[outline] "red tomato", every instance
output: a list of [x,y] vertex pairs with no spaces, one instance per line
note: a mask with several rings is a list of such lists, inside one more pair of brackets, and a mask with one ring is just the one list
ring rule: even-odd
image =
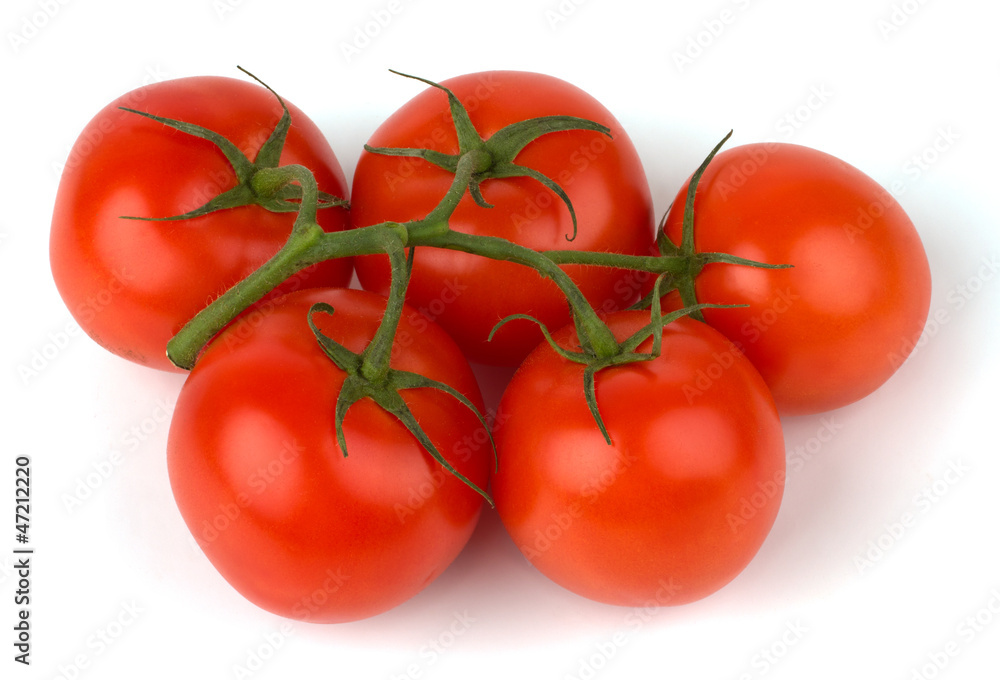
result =
[[[334,432],[335,405],[345,375],[323,352],[307,324],[307,311],[316,302],[330,302],[337,312],[313,316],[323,334],[359,353],[372,337],[385,308],[385,299],[362,290],[302,290],[265,304],[228,327],[209,346],[189,376],[178,399],[168,439],[168,470],[177,505],[193,536],[222,576],[252,603],[281,616],[315,622],[340,622],[372,616],[404,602],[434,580],[462,550],[478,519],[483,498],[436,462],[401,423],[366,398],[354,404],[343,423],[349,456],[343,457]],[[467,446],[483,428],[475,414],[439,389],[412,389],[401,394],[442,455],[480,488],[485,488],[493,458],[488,447]],[[482,401],[473,372],[453,341],[436,325],[413,326],[404,317],[397,332],[392,367],[421,373],[456,388],[482,410]]]
[[[498,513],[518,548],[544,575],[575,593],[605,603],[630,606],[669,605],[691,602],[715,592],[741,572],[759,550],[775,519],[784,487],[785,459],[781,425],[772,398],[757,371],[728,340],[705,324],[685,318],[664,327],[662,354],[655,360],[602,370],[596,374],[596,399],[613,444],[608,446],[586,404],[583,388],[584,367],[559,357],[546,343],[538,347],[518,369],[501,399],[494,435],[501,464],[491,486]],[[649,322],[645,312],[619,312],[608,317],[610,327],[621,341]],[[554,336],[561,346],[571,350],[577,338],[570,326]],[[638,351],[649,351],[649,340]]]
[[[467,193],[455,212],[449,226],[459,232],[500,237],[536,250],[578,249],[648,255],[652,249],[654,226],[648,184],[638,155],[626,132],[605,107],[579,88],[550,76],[524,72],[498,71],[463,75],[443,82],[463,102],[476,129],[484,139],[511,123],[546,115],[570,115],[595,121],[611,128],[612,140],[596,131],[563,131],[545,135],[528,144],[514,161],[536,169],[560,185],[571,199],[578,221],[578,235],[572,243],[573,223],[566,205],[540,182],[529,178],[489,179],[481,185],[483,196],[493,209],[478,207]],[[570,321],[565,295],[530,268],[459,252],[417,248],[407,301],[446,329],[474,362],[515,366],[543,337],[531,321],[510,322],[487,343],[488,334],[499,320],[513,313],[531,314],[553,329]],[[425,217],[445,195],[454,175],[421,159],[362,153],[352,187],[352,220],[357,227],[390,220],[406,221]],[[425,147],[453,155],[459,149],[445,93],[430,87],[399,109],[371,137],[369,145],[385,147]],[[594,306],[606,312],[627,306],[636,300],[639,288],[628,273],[595,267],[565,266]],[[363,287],[384,294],[389,290],[390,272],[385,256],[365,256],[355,262]]]
[[[861,171],[830,155],[798,145],[776,144],[749,144],[719,153],[710,163],[697,188],[694,209],[694,234],[696,251],[723,252],[767,263],[795,265],[792,269],[768,270],[714,263],[704,268],[694,283],[699,302],[748,305],[744,308],[704,310],[705,320],[740,346],[765,378],[781,412],[789,414],[817,413],[844,406],[864,397],[884,383],[904,361],[922,331],[929,309],[931,283],[927,256],[915,227],[895,198]],[[680,244],[687,187],[685,183],[668,214],[665,230],[674,242]]]
[[[165,355],[167,341],[202,308],[273,255],[285,242],[296,214],[276,214],[254,205],[226,210],[179,222],[128,221],[121,216],[167,217],[186,213],[236,185],[235,175],[221,151],[211,143],[117,108],[123,106],[205,127],[227,137],[252,161],[283,113],[274,95],[258,85],[226,77],[192,77],[156,83],[130,92],[105,107],[84,129],[70,154],[58,190],[51,229],[50,252],[52,271],[60,294],[82,329],[106,349],[143,365],[176,371]],[[340,165],[318,127],[290,103],[292,122],[280,164],[303,164],[315,173],[321,190],[346,199],[347,185]],[[293,278],[281,289],[285,292],[301,287],[347,285],[352,271],[350,260],[326,262]],[[320,223],[326,231],[346,228],[346,210],[333,208],[320,211]]]

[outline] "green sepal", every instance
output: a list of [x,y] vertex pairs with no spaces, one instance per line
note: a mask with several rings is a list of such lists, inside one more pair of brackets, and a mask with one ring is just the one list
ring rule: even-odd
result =
[[608,365],[608,361],[613,361],[623,355],[618,355],[610,360],[600,360],[584,346],[578,353],[561,347],[554,339],[545,324],[536,318],[525,314],[514,314],[506,317],[496,324],[489,335],[490,340],[498,329],[510,321],[520,319],[532,321],[538,326],[549,346],[561,357],[566,360],[584,365],[584,393],[586,402],[593,417],[607,443],[612,444],[596,402],[595,385],[595,373]]
[[673,203],[661,217],[656,232],[656,244],[661,255],[668,256],[678,256],[682,255],[682,251],[677,245],[672,242],[666,232],[665,227],[667,218],[673,205]]
[[365,143],[364,148],[368,152],[382,155],[404,157],[413,157],[423,159],[439,167],[452,173],[456,172],[458,158],[458,154],[448,154],[430,149],[418,148],[384,147],[375,147]]
[[510,162],[516,157],[525,146],[539,137],[554,132],[573,130],[587,130],[599,132],[611,138],[610,128],[594,121],[578,117],[562,115],[552,115],[528,119],[510,124],[493,134],[489,140],[500,154],[502,160]]
[[558,183],[537,170],[511,162],[504,164],[499,164],[489,174],[489,178],[501,178],[526,177],[534,179],[554,193],[568,207],[573,225],[573,235],[565,235],[566,241],[573,241],[577,237],[578,223],[575,210],[569,197]]
[[[662,345],[662,334],[664,323],[656,323],[662,321],[661,306],[661,286],[668,275],[662,274],[654,280],[653,297],[651,304],[651,320],[653,343],[651,354],[653,358],[660,356]],[[628,338],[622,345],[623,351],[628,352],[635,352],[642,340],[641,331]]]
[[[265,168],[277,168],[291,122],[290,112],[281,97],[265,83],[244,69],[240,68],[275,96],[282,108],[283,113],[275,127],[252,161],[229,140],[221,134],[199,125],[160,116],[126,107],[118,107],[124,111],[139,115],[191,136],[208,141],[219,149],[231,166],[237,181],[237,186],[214,197],[201,206],[180,215],[160,217],[121,216],[125,219],[147,221],[176,221],[190,219],[218,211],[248,205],[258,205],[272,212],[299,212],[303,195],[301,187],[288,182],[261,193],[254,189],[253,180],[258,171]],[[325,192],[319,191],[318,208],[347,207],[348,201]]]
[[329,303],[321,302],[313,305],[310,309],[308,315],[308,323],[313,333],[324,352],[337,366],[349,374],[355,374],[360,370],[362,359],[360,355],[353,352],[322,333],[315,323],[313,316],[317,313],[334,314],[335,310]]
[[483,144],[483,140],[473,124],[465,108],[454,94],[447,88],[433,81],[423,78],[390,69],[393,74],[416,80],[442,91],[447,95],[452,119],[457,134],[459,145],[459,155]]
[[584,371],[584,392],[587,405],[607,444],[611,445],[612,441],[601,414],[596,399],[596,372],[606,367],[589,364]]
[[248,181],[253,171],[253,163],[227,138],[222,135],[202,126],[156,115],[126,107],[120,107],[118,109],[147,118],[184,133],[210,142],[219,148],[230,164],[240,183]]
[[341,387],[335,407],[335,430],[337,441],[343,457],[348,457],[348,449],[343,427],[343,422],[350,407],[365,397],[369,396],[366,381],[355,374],[348,374]]
[[[702,177],[711,162],[734,133],[731,129],[701,163],[689,180],[686,193],[682,223],[682,236],[680,244],[675,244],[666,233],[665,224],[673,205],[663,214],[657,229],[656,243],[661,256],[673,258],[679,257],[687,259],[686,271],[673,273],[667,291],[677,289],[685,309],[689,310],[689,315],[700,321],[705,321],[702,311],[706,306],[699,304],[694,281],[706,264],[721,263],[765,269],[782,269],[792,267],[786,264],[768,264],[724,253],[697,253],[694,240],[695,220],[694,204],[698,187]],[[656,295],[651,291],[629,309],[643,309],[649,307]],[[727,307],[740,305],[710,305],[717,307]]]
[[558,115],[537,117],[513,123],[499,130],[486,140],[480,136],[463,105],[450,89],[436,82],[389,69],[392,73],[416,80],[443,91],[448,97],[450,111],[459,144],[459,153],[448,154],[424,148],[364,147],[367,151],[384,155],[420,158],[455,174],[459,157],[475,150],[488,152],[486,166],[474,173],[469,183],[468,190],[475,203],[484,209],[493,207],[483,196],[480,185],[485,180],[502,178],[525,177],[536,180],[555,194],[567,206],[573,223],[573,235],[566,235],[567,240],[574,241],[578,229],[576,212],[567,194],[556,182],[537,170],[516,164],[514,160],[527,144],[543,135],[555,132],[575,130],[591,130],[611,137],[610,128],[594,121],[572,116]]
[[[698,304],[694,281],[703,265],[696,256],[694,240],[694,204],[698,185],[703,174],[714,157],[733,134],[731,129],[703,161],[691,177],[686,193],[682,226],[682,240],[679,246],[672,244],[666,236],[661,224],[658,234],[657,242],[661,249],[661,254],[680,254],[690,257],[691,267],[687,276],[680,277],[676,285],[684,306],[692,309],[691,316],[700,321],[705,321]],[[663,252],[664,247],[670,252]]]
[[491,341],[494,335],[501,327],[514,320],[527,320],[536,324],[542,333],[546,341],[555,352],[565,359],[581,363],[587,363],[581,358],[586,356],[582,353],[572,352],[561,347],[554,340],[545,324],[533,316],[525,314],[512,314],[503,319],[495,325],[488,336],[488,341]]
[[[592,416],[607,444],[611,445],[612,441],[600,411],[596,393],[596,377],[599,372],[608,368],[643,361],[650,361],[659,357],[662,350],[663,327],[677,319],[705,308],[730,308],[742,305],[698,304],[662,315],[660,299],[662,283],[670,276],[665,273],[657,277],[650,295],[651,301],[650,323],[637,331],[619,344],[619,352],[612,357],[600,358],[582,342],[580,351],[572,351],[562,347],[554,340],[544,323],[534,317],[524,314],[514,314],[503,319],[492,329],[489,338],[502,326],[513,320],[522,319],[531,321],[538,325],[548,345],[563,359],[584,365],[583,384],[585,401]],[[653,339],[651,352],[638,352],[638,347],[649,338]]]
[[682,232],[682,242],[679,247],[682,253],[691,254],[695,253],[694,238],[694,205],[697,187],[704,172],[725,143],[729,140],[733,133],[731,129],[724,137],[712,150],[696,170],[689,182],[685,201]]
[[[499,465],[496,447],[487,421],[472,402],[460,392],[449,385],[412,372],[390,369],[381,374],[377,382],[363,376],[364,355],[352,352],[320,331],[312,318],[315,313],[334,313],[333,307],[326,303],[317,303],[309,309],[309,324],[319,344],[329,359],[348,374],[340,390],[335,408],[335,428],[338,445],[344,458],[349,454],[343,424],[350,407],[362,399],[369,398],[401,422],[435,461],[481,496],[493,507],[493,501],[489,494],[462,474],[447,461],[427,435],[400,394],[402,390],[423,388],[439,390],[454,398],[474,413],[488,435],[493,453],[495,470]],[[407,265],[412,264],[412,256]]]
[[[458,401],[476,416],[489,438],[494,459],[494,470],[499,469],[499,460],[491,429],[486,419],[469,399],[455,388],[443,382],[434,380],[420,374],[393,369],[391,373],[390,382],[396,390],[423,388],[436,389],[445,393]],[[486,493],[481,490],[455,470],[435,449],[428,451],[435,459],[453,474],[461,479],[478,491],[492,506],[492,501]]]

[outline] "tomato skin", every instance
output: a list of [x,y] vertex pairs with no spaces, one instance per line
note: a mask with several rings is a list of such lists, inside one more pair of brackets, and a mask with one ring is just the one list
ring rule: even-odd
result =
[[[501,519],[518,548],[547,577],[575,593],[597,601],[624,606],[670,605],[688,603],[713,593],[734,578],[757,553],[777,515],[784,485],[785,459],[781,424],[772,399],[759,374],[729,341],[705,324],[685,318],[664,327],[662,355],[656,360],[607,369],[596,375],[596,399],[613,444],[607,445],[584,401],[583,367],[560,358],[546,343],[540,346],[519,367],[501,400],[494,434],[499,452],[499,471],[492,479],[493,496]],[[607,319],[617,338],[623,339],[649,322],[645,312],[618,312]],[[577,338],[571,326],[554,336],[562,347],[571,348]]]
[[[221,575],[249,601],[280,616],[315,622],[342,622],[369,617],[392,608],[419,592],[449,565],[467,541],[479,517],[483,498],[434,461],[399,422],[366,398],[354,404],[343,423],[349,455],[344,457],[337,445],[334,427],[335,403],[345,374],[326,357],[306,323],[308,309],[316,302],[330,302],[335,315],[318,314],[313,317],[323,333],[354,351],[361,351],[373,335],[386,305],[384,299],[366,291],[317,289],[294,292],[262,307],[260,317],[243,317],[222,332],[203,354],[184,386],[176,406],[168,438],[168,470],[177,505],[192,534]],[[462,441],[483,427],[471,411],[440,390],[404,390],[405,400],[443,456],[481,488],[486,488],[492,457],[487,449],[471,450]],[[482,401],[474,375],[454,342],[434,324],[416,328],[403,319],[397,332],[392,367],[420,372],[455,387],[482,410]]]
[[[252,205],[176,222],[122,220],[120,216],[167,217],[191,211],[236,184],[236,177],[221,151],[211,143],[174,130],[152,120],[118,109],[123,106],[206,127],[227,137],[252,161],[282,114],[279,103],[265,88],[237,79],[207,76],[176,79],[144,86],[110,103],[88,123],[69,155],[56,198],[50,238],[50,261],[57,288],[74,318],[89,336],[112,352],[146,366],[178,372],[165,355],[166,342],[201,309],[272,256],[286,240],[296,214],[276,214]],[[338,161],[318,127],[293,105],[286,102],[293,118],[280,164],[302,164],[313,171],[322,190],[347,199],[347,183]],[[304,287],[347,285],[353,270],[349,259],[327,262],[293,276],[278,292]],[[347,228],[347,210],[335,208],[320,211],[319,223],[327,231]]]
[[[850,404],[873,392],[898,369],[920,335],[929,311],[931,283],[927,256],[914,225],[894,197],[858,169],[830,155],[803,146],[775,143],[742,145],[720,153],[711,162],[699,183],[694,206],[695,249],[704,252],[724,252],[768,263],[795,265],[791,270],[764,270],[720,264],[707,265],[695,281],[699,302],[748,305],[744,308],[704,310],[705,320],[739,345],[765,378],[781,412],[791,415],[823,412]],[[687,183],[667,216],[665,231],[675,243],[680,243]]]
[[[574,233],[570,213],[563,202],[539,182],[529,178],[493,179],[481,183],[482,194],[493,209],[478,207],[467,193],[449,222],[452,229],[466,233],[501,237],[536,250],[576,249],[648,255],[653,251],[654,224],[649,186],[639,157],[625,130],[606,108],[579,88],[553,77],[529,72],[493,71],[463,75],[442,82],[468,107],[470,118],[483,139],[513,122],[548,115],[570,115],[593,120],[611,128],[612,139],[594,131],[566,131],[544,135],[527,145],[514,162],[538,170],[562,186],[574,206],[579,228],[575,241],[566,241]],[[541,278],[534,270],[512,263],[491,261],[475,255],[427,248],[417,250],[407,301],[448,330],[471,360],[487,364],[515,366],[543,339],[534,323],[517,320],[500,329],[490,343],[486,338],[499,320],[513,313],[530,313],[551,328],[559,328],[570,321],[565,297],[552,282]],[[352,221],[359,227],[389,220],[404,221],[425,217],[447,192],[454,175],[423,160],[362,153],[352,184]],[[428,147],[448,154],[459,152],[445,93],[430,87],[400,108],[375,131],[368,144],[386,147]],[[626,272],[595,267],[564,266],[594,306],[608,312],[626,307],[637,299],[639,288]],[[390,271],[385,256],[364,256],[355,260],[359,279],[364,288],[385,294],[389,289]]]

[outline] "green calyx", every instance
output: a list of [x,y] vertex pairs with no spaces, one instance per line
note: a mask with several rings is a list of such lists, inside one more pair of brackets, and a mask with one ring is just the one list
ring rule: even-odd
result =
[[493,500],[484,490],[459,472],[441,453],[419,423],[401,394],[403,390],[420,389],[438,390],[455,399],[475,414],[490,438],[496,464],[496,451],[488,423],[476,407],[467,397],[451,386],[416,373],[394,369],[389,366],[394,337],[403,310],[405,293],[414,250],[410,250],[409,259],[405,254],[405,236],[405,232],[385,232],[385,248],[393,267],[393,279],[385,313],[376,334],[361,353],[353,352],[322,333],[312,318],[318,313],[334,314],[334,307],[325,303],[316,304],[310,309],[309,324],[321,347],[328,358],[347,374],[339,394],[335,410],[335,425],[338,444],[345,458],[349,453],[342,423],[352,405],[365,398],[370,399],[401,422],[427,452],[446,470],[479,494],[492,506]]
[[369,152],[385,155],[421,158],[452,173],[457,173],[460,159],[472,155],[476,160],[467,189],[478,206],[486,208],[494,207],[483,198],[481,183],[487,179],[529,177],[539,182],[559,197],[569,210],[573,225],[573,235],[566,235],[567,241],[575,239],[577,228],[577,218],[569,197],[556,182],[537,170],[515,163],[515,158],[527,144],[544,135],[554,132],[574,130],[589,130],[599,132],[610,137],[610,129],[596,122],[572,116],[548,116],[511,123],[485,140],[476,130],[464,106],[448,88],[427,79],[392,71],[398,75],[417,80],[440,90],[447,94],[452,120],[458,137],[459,152],[455,155],[424,148],[364,147]]
[[[671,287],[676,288],[685,307],[692,309],[691,316],[700,321],[705,321],[698,302],[695,287],[695,280],[705,266],[711,263],[722,263],[766,269],[780,269],[792,267],[786,264],[767,264],[724,253],[698,252],[695,247],[694,237],[695,215],[694,207],[696,192],[702,176],[713,159],[732,135],[731,130],[713,149],[693,174],[689,182],[685,198],[681,244],[675,244],[666,233],[665,228],[666,214],[657,228],[657,246],[665,265],[679,263],[680,267],[670,266]],[[653,291],[633,306],[633,310],[650,307],[654,297],[659,298],[659,292]]]
[[[121,109],[150,119],[177,130],[212,143],[221,151],[229,163],[237,179],[237,186],[216,196],[201,206],[181,215],[162,217],[147,217],[123,216],[124,219],[151,221],[177,221],[193,218],[221,210],[249,205],[258,205],[272,212],[298,212],[303,198],[301,188],[289,182],[287,176],[281,177],[263,171],[277,168],[291,122],[290,112],[281,97],[266,84],[244,69],[239,69],[258,82],[276,97],[282,108],[283,114],[268,138],[252,161],[229,140],[220,134],[198,125],[159,116],[125,107]],[[346,207],[347,201],[324,192],[318,192],[318,208]]]
[[[665,314],[661,313],[661,285],[668,275],[662,274],[656,279],[651,297],[651,314],[649,323],[618,344],[618,351],[612,355],[596,353],[583,336],[579,336],[580,351],[568,350],[557,343],[543,323],[530,315],[517,314],[506,317],[495,326],[490,337],[503,325],[514,319],[523,319],[532,321],[538,325],[546,341],[555,352],[565,360],[584,365],[583,385],[585,398],[589,409],[607,444],[611,445],[612,441],[599,409],[596,392],[596,375],[601,371],[612,367],[655,360],[661,355],[663,327],[682,317],[693,314],[704,308],[734,307],[733,305],[698,304]],[[638,352],[639,347],[652,337],[652,345],[649,352]]]

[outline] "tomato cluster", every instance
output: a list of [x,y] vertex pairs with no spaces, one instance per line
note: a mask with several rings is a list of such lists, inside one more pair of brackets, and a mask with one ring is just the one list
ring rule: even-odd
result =
[[[56,201],[50,242],[53,277],[70,311],[91,338],[123,357],[159,369],[192,368],[175,405],[167,449],[170,483],[183,520],[217,571],[251,602],[281,616],[319,622],[351,621],[381,613],[412,597],[445,570],[465,546],[488,499],[523,555],[551,580],[584,597],[618,605],[681,604],[708,596],[735,578],[759,551],[778,514],[786,477],[781,416],[837,409],[869,395],[896,371],[922,330],[929,306],[930,274],[920,237],[898,202],[861,171],[823,152],[786,144],[751,144],[713,153],[680,190],[658,229],[654,227],[651,194],[637,151],[619,122],[595,98],[562,80],[535,73],[495,70],[431,84],[376,129],[356,167],[350,200],[341,167],[317,126],[295,107],[253,83],[212,76],[147,85],[113,102],[91,121],[71,155]],[[490,423],[471,362],[517,367]],[[348,287],[354,271],[362,289]]]

